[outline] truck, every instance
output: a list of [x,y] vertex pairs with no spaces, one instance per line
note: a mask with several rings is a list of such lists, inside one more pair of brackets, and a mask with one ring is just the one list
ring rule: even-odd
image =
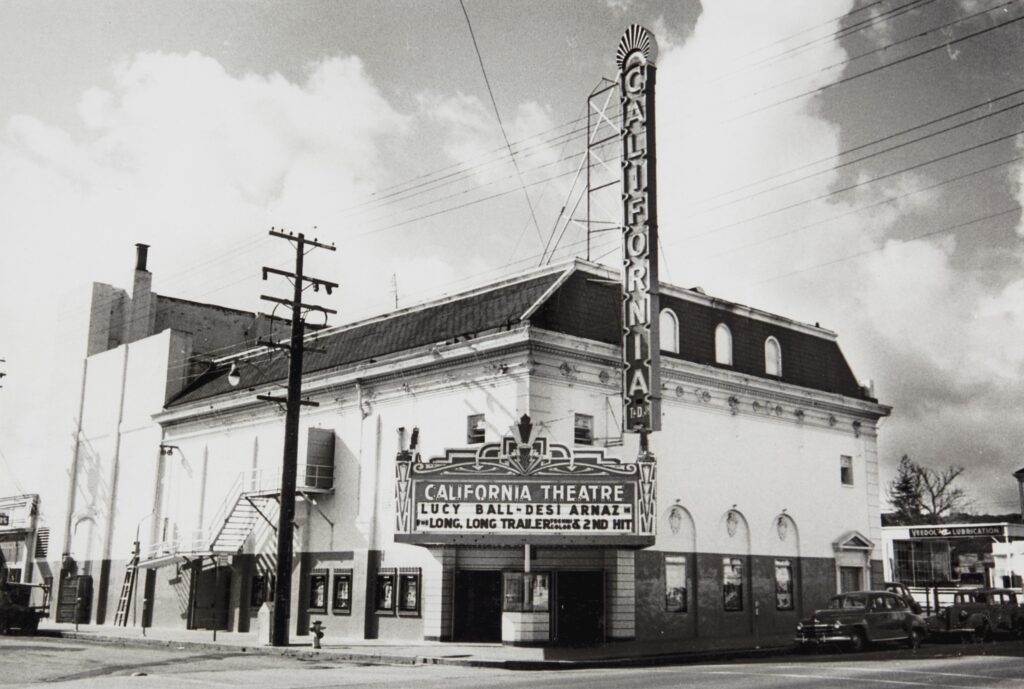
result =
[[42,601],[47,599],[46,586],[8,582],[0,578],[0,634],[7,634],[14,630],[29,634],[34,634],[38,628],[40,619],[47,615],[47,605],[33,605],[33,592],[40,592]]

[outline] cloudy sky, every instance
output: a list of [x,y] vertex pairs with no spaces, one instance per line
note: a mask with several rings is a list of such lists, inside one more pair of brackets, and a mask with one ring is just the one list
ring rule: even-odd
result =
[[[8,0],[0,5],[0,349],[0,494],[37,491],[68,464],[91,281],[129,287],[135,242],[148,242],[157,293],[255,310],[260,308],[260,265],[289,266],[289,246],[266,235],[271,225],[304,232],[339,245],[335,255],[317,251],[310,270],[343,286],[332,302],[341,323],[534,267],[544,259],[585,255],[616,266],[618,247],[614,231],[595,235],[590,248],[578,226],[559,217],[584,217],[579,170],[586,132],[587,95],[614,73],[614,48],[624,28],[634,21],[652,28],[660,44],[657,117],[663,280],[834,329],[857,377],[874,380],[880,400],[895,407],[880,436],[884,481],[903,452],[932,467],[960,464],[977,512],[1016,510],[1014,472],[1023,460],[1024,288],[1021,210],[1024,181],[1024,4],[1018,0],[788,0],[465,2],[473,36],[458,0],[360,2]],[[596,198],[590,216],[596,223],[618,221],[613,199]],[[46,512],[60,514],[63,494],[44,497]],[[602,151],[614,169],[615,150]]]

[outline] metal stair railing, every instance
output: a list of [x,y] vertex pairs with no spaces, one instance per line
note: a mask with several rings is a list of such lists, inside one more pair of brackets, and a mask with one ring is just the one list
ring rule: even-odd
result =
[[181,555],[191,555],[209,553],[209,531],[201,529],[187,532],[187,535],[150,544],[143,550],[140,559],[140,563]]
[[245,472],[240,472],[226,493],[224,500],[209,522],[208,530],[212,536],[209,542],[211,546],[217,540],[224,528],[231,511],[232,511],[240,496],[242,491],[242,480]]

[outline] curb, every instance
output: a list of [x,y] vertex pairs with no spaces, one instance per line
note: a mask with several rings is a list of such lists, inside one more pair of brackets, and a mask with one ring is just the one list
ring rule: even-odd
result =
[[242,655],[246,654],[273,655],[311,659],[346,661],[378,665],[437,665],[488,668],[523,671],[540,671],[677,665],[779,656],[792,654],[792,647],[769,647],[757,649],[738,649],[593,659],[531,660],[501,660],[497,659],[412,655],[398,655],[342,650],[321,649],[315,650],[306,645],[284,647],[262,646],[241,646],[214,642],[169,640],[165,639],[124,637],[62,630],[41,630],[37,636],[69,639],[89,643],[108,644],[129,647],[158,647],[215,651],[220,653]]

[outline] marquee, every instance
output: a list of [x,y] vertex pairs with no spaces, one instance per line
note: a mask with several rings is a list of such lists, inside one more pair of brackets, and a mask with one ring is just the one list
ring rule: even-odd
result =
[[646,546],[654,543],[654,493],[655,471],[653,456],[644,455],[634,464],[607,457],[601,448],[574,448],[548,442],[525,414],[502,441],[473,448],[447,450],[444,456],[422,461],[415,449],[399,452],[396,462],[396,542],[430,544],[486,543],[491,544],[599,544],[613,546]]

